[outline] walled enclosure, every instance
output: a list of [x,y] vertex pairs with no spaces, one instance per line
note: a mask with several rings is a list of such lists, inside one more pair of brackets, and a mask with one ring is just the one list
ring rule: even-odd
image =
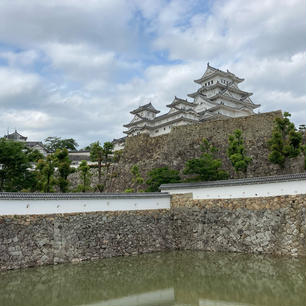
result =
[[306,212],[306,195],[298,195],[257,198],[205,200],[193,200],[190,195],[172,195],[171,210],[126,211],[66,214],[15,216],[0,216],[0,270],[66,262],[73,262],[117,256],[130,255],[169,250],[194,250],[257,253],[265,253],[277,255],[306,255],[306,244],[305,240],[306,232],[305,218]]
[[[207,138],[218,150],[216,156],[222,160],[223,168],[230,173],[231,178],[238,178],[227,156],[228,139],[228,135],[240,128],[243,132],[243,137],[245,141],[246,154],[253,160],[248,168],[247,177],[254,177],[275,175],[296,173],[300,173],[304,171],[303,155],[301,155],[297,158],[289,160],[284,170],[268,161],[268,152],[267,141],[271,136],[275,118],[282,116],[281,111],[274,112],[264,113],[245,117],[224,119],[220,120],[209,120],[202,123],[175,127],[169,134],[155,137],[150,137],[143,134],[133,137],[128,137],[126,141],[126,145],[120,160],[111,167],[105,186],[105,192],[118,192],[123,191],[128,188],[137,187],[132,185],[131,167],[137,163],[142,177],[146,178],[146,173],[156,167],[168,166],[175,169],[180,170],[181,174],[186,162],[190,159],[199,157],[201,153],[200,149],[200,145],[203,138]],[[76,181],[75,175],[71,177],[74,186]],[[144,190],[147,186],[141,186]]]

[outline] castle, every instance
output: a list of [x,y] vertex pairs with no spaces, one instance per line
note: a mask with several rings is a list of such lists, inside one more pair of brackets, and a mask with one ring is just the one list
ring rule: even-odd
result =
[[37,150],[42,154],[45,156],[47,156],[49,152],[48,151],[44,146],[42,142],[38,141],[27,141],[27,137],[24,136],[17,132],[16,128],[14,132],[9,134],[9,133],[3,137],[5,139],[15,141],[24,143],[27,147],[33,150]]
[[[206,120],[230,117],[236,118],[237,117],[248,116],[254,114],[254,109],[259,107],[259,104],[254,104],[250,98],[252,93],[239,89],[238,84],[245,80],[228,71],[227,72],[211,67],[208,62],[205,74],[199,79],[193,81],[201,86],[197,91],[187,95],[194,100],[192,102],[176,97],[171,103],[166,106],[170,108],[166,114],[157,116],[160,111],[154,108],[151,103],[145,104],[130,112],[134,117],[130,123],[124,125],[127,129],[124,133],[129,137],[144,133],[152,137],[169,133],[173,127],[183,125],[202,122]],[[115,151],[124,148],[125,137],[113,141]]]

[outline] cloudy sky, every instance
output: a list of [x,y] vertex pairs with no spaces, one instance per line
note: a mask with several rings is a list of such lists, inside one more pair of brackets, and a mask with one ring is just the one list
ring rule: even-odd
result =
[[123,136],[123,125],[131,120],[130,110],[150,101],[157,108],[164,112],[168,103],[176,96],[184,98],[199,87],[192,81],[202,76],[208,62],[216,68],[227,69],[246,80],[239,87],[254,93],[252,102],[261,104],[260,112],[278,110],[289,111],[296,125],[306,123],[306,16],[305,0],[261,0],[257,1],[235,0],[124,0],[0,0],[0,135],[5,134],[8,129],[12,132],[16,128],[31,140],[42,140],[50,135],[65,138],[75,138],[81,147],[98,140],[102,142]]

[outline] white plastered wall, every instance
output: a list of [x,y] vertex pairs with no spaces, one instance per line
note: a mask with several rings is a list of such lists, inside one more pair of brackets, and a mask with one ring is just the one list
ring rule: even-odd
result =
[[166,209],[170,209],[170,197],[137,197],[133,198],[116,198],[94,199],[63,199],[55,200],[51,199],[37,200],[33,199],[27,200],[23,199],[13,200],[0,199],[0,215],[14,215],[47,214],[70,213],[86,212],[107,211],[120,211]]
[[264,197],[284,195],[306,194],[306,180],[301,180],[297,181],[292,181],[271,183],[257,184],[243,185],[208,187],[196,187],[188,188],[184,187],[178,188],[162,188],[162,192],[167,192],[171,194],[177,194],[192,193],[194,199],[218,199],[239,198],[260,197]]

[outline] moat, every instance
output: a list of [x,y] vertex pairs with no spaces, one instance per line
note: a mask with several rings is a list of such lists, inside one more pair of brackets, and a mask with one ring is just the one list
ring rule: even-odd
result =
[[89,305],[96,306],[157,305],[161,306],[172,305],[190,305],[207,306],[228,305],[306,306],[306,265],[305,258],[278,257],[238,254],[197,252],[186,251],[176,252],[157,253],[125,257],[119,257],[75,264],[66,264],[0,272],[0,306],[56,306]]

